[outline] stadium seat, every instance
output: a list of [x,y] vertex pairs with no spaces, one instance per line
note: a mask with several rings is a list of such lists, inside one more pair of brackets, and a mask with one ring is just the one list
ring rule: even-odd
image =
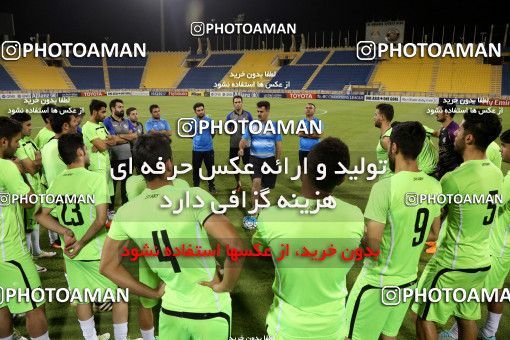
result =
[[316,68],[316,66],[293,66],[287,65],[282,67],[271,81],[272,82],[277,82],[286,83],[287,81],[291,84],[288,89],[295,90],[301,90],[307,81],[312,75]]
[[325,65],[308,87],[309,90],[333,90],[340,91],[347,85],[366,85],[369,80],[374,67],[373,65],[361,65],[339,66],[335,66]]
[[354,50],[345,50],[343,51],[335,51],[327,63],[328,65],[337,64],[366,64],[368,63],[371,64],[375,62],[371,61],[367,61],[359,60],[357,57],[357,52]]
[[[236,64],[232,68],[222,81],[229,83],[236,81],[248,81],[248,79],[232,79],[229,77],[231,73],[237,74],[246,73],[244,74],[253,73],[259,73],[263,74],[266,72],[274,72],[278,71],[278,66],[275,66],[274,63],[278,55],[282,53],[281,51],[277,50],[259,50],[255,51],[246,51]],[[266,78],[261,80],[262,83],[267,84],[271,80]]]
[[391,59],[380,61],[372,79],[372,83],[382,83],[384,91],[391,92],[429,92],[433,78],[434,59],[428,58],[391,58]]
[[110,57],[112,58],[107,58],[107,64],[109,67],[112,66],[134,66],[143,67],[145,66],[147,62],[147,58],[145,57],[124,57],[120,58]]
[[30,90],[50,90],[57,89],[68,90],[74,88],[74,86],[66,81],[65,74],[62,70],[56,67],[49,67],[41,58],[37,58],[32,54],[30,54],[25,57],[17,60],[8,61],[4,61],[3,65],[17,80],[23,89]]
[[208,59],[207,59],[203,65],[204,66],[231,66],[237,63],[240,58],[241,58],[242,54],[238,53],[234,53],[236,54],[211,54]]
[[180,80],[182,79],[187,70],[182,65],[188,53],[189,52],[150,52],[145,69],[145,75],[141,85],[142,88],[175,88]]
[[315,65],[322,64],[325,59],[330,52],[328,51],[307,51],[302,54],[302,55],[300,59],[295,63],[298,65]]
[[109,67],[108,69],[110,84],[110,89],[135,89],[139,88],[143,73],[144,69],[141,67]]
[[102,65],[102,58],[95,57],[91,57],[87,58],[86,57],[82,58],[78,58],[71,56],[67,58],[71,66],[92,66],[101,67]]
[[502,95],[510,96],[510,64],[504,64],[502,70]]
[[77,89],[104,89],[105,87],[103,71],[103,68],[99,67],[64,67],[66,72],[75,85]]
[[0,65],[0,91],[13,91],[20,90],[18,86],[12,78],[7,72],[4,68],[4,67]]
[[439,62],[439,67],[436,84],[435,91],[439,93],[460,94],[489,94],[491,89],[491,65],[483,64],[481,59],[473,58],[442,58]]
[[225,75],[229,70],[230,67],[195,67],[190,69],[178,86],[178,88],[203,89],[209,89],[213,88],[214,84],[220,81]]

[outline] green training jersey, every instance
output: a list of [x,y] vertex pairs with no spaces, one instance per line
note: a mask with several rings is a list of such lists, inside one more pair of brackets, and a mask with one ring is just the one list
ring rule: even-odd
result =
[[[106,192],[105,179],[100,175],[84,168],[65,169],[61,174],[57,176],[50,187],[47,191],[47,195],[61,195],[61,197],[76,195],[76,198],[82,200],[75,203],[51,204],[47,204],[53,202],[45,202],[42,207],[54,209],[60,224],[72,230],[77,240],[82,238],[96,218],[96,206],[109,203],[109,197]],[[106,229],[103,228],[83,247],[78,255],[71,260],[99,260],[106,235]],[[93,203],[89,199],[93,198]],[[65,253],[63,257],[68,257]],[[64,244],[63,237],[62,244]]]
[[383,235],[380,246],[380,256],[376,259],[366,258],[361,275],[371,284],[380,287],[388,285],[402,285],[417,279],[418,265],[419,259],[428,236],[433,220],[440,215],[441,205],[415,201],[411,198],[422,194],[431,195],[437,195],[441,193],[441,185],[437,180],[423,172],[400,171],[389,178],[383,179],[373,185],[365,211],[365,218],[385,224]]
[[[126,181],[126,192],[129,202],[133,199],[146,189],[146,182],[142,175],[133,175],[128,177]],[[189,184],[185,181],[181,179],[175,178],[172,182],[173,186],[177,188],[189,188]]]
[[44,173],[48,187],[52,184],[55,178],[64,171],[67,167],[60,157],[58,149],[58,139],[53,138],[42,148],[41,152],[42,160],[42,164]]
[[[463,199],[471,199],[472,203],[456,203],[448,204],[447,222],[442,228],[439,246],[436,251],[435,258],[441,266],[452,269],[479,268],[490,266],[490,249],[489,235],[491,226],[495,225],[497,211],[500,205],[496,200],[488,201],[487,196],[501,195],[503,182],[503,176],[500,169],[485,158],[484,160],[470,160],[463,163],[456,169],[443,176],[441,180],[444,195],[459,195]],[[483,202],[479,202],[480,195],[483,195]],[[474,201],[473,195],[477,195],[478,199]]]
[[491,256],[510,258],[510,170],[504,178],[502,190],[503,205],[499,208],[497,218],[497,223],[493,224],[490,236]]
[[501,169],[502,159],[502,158],[499,145],[494,141],[487,147],[486,151],[486,155],[489,160],[495,165],[499,168]]
[[[376,154],[377,160],[378,162],[385,161],[386,161],[386,173],[380,176],[379,179],[385,178],[389,176],[391,176],[392,173],[390,169],[388,155],[388,151],[384,149],[381,143],[381,140],[386,137],[390,137],[392,130],[392,128],[390,128],[381,136],[380,137],[376,147]],[[381,169],[384,164],[379,163],[378,166]]]
[[[102,122],[98,123],[94,123],[88,120],[83,126],[82,131],[84,142],[87,148],[90,160],[89,170],[93,171],[97,171],[101,170],[110,172],[110,158],[108,150],[92,152],[93,146],[92,141],[96,139],[106,140],[107,138],[108,132]],[[108,175],[110,176],[109,172]]]
[[[40,150],[38,148],[30,136],[26,136],[19,141],[19,147],[16,152],[15,155],[18,159],[22,160],[29,159],[33,161],[35,160],[35,153]],[[33,189],[34,193],[42,193],[43,191],[41,184],[41,174],[37,173],[33,175],[27,173],[26,175],[29,182]]]
[[434,130],[426,126],[423,126],[426,132],[426,135],[422,149],[418,156],[417,161],[419,169],[429,175],[434,173],[435,171],[438,159],[438,151],[434,145],[431,139],[432,133],[433,135]]
[[19,203],[11,204],[9,195],[25,195],[29,193],[30,188],[23,179],[16,164],[10,160],[0,159],[0,193],[1,197],[0,208],[0,247],[1,261],[17,260],[28,253],[25,234],[23,216],[23,208]]
[[54,132],[49,130],[47,127],[42,127],[44,128],[40,129],[34,140],[35,143],[38,149],[42,149],[44,145],[45,145],[55,136]]
[[[153,251],[161,251],[157,256],[145,257],[146,262],[152,271],[158,275],[160,279],[166,283],[165,293],[162,299],[162,307],[169,310],[201,313],[222,311],[230,305],[231,301],[229,293],[217,293],[207,287],[200,285],[199,282],[213,280],[216,269],[216,262],[214,256],[176,256],[169,254],[165,251],[167,247],[173,250],[182,246],[190,248],[195,251],[199,245],[203,251],[211,250],[210,243],[203,224],[213,214],[210,203],[219,204],[208,192],[196,187],[190,188],[176,188],[170,184],[154,190],[146,188],[142,193],[119,208],[113,219],[108,235],[111,239],[120,241],[132,239],[141,250],[148,248]],[[178,215],[165,208],[159,206],[165,203],[164,196],[173,202],[172,210],[176,210],[180,200],[186,199],[186,192],[189,192],[191,204],[195,204],[192,198],[199,196],[203,203],[200,208],[184,207]]]
[[[363,214],[359,208],[336,198],[331,197],[336,203],[335,208],[319,210],[316,214],[302,214],[296,209],[285,209],[274,206],[261,211],[257,220],[257,229],[253,237],[252,244],[260,244],[265,248],[270,247],[275,267],[275,279],[272,287],[274,298],[266,321],[272,330],[282,329],[282,335],[307,337],[334,334],[345,322],[345,302],[348,292],[346,286],[346,276],[355,261],[342,259],[341,252],[347,251],[347,255],[359,246],[364,228]],[[305,198],[297,197],[295,203],[306,204],[307,210],[316,209],[317,200],[310,200],[306,203]],[[332,246],[336,249],[335,255],[320,260],[324,250]],[[315,259],[303,255],[304,246],[311,252],[319,251]],[[287,255],[283,258],[286,245],[288,245]]]

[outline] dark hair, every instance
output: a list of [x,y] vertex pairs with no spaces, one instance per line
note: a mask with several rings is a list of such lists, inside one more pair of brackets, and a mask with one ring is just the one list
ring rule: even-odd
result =
[[126,114],[129,116],[131,112],[137,110],[135,107],[131,107],[126,110]]
[[59,107],[59,112],[54,114],[52,119],[51,122],[52,131],[56,133],[54,134],[58,134],[62,133],[64,123],[66,123],[70,124],[73,116],[68,112],[63,112]]
[[409,121],[407,122],[402,122],[393,127],[390,137],[390,143],[395,143],[397,147],[399,152],[407,159],[416,159],[421,151],[423,147],[424,142],[426,135],[425,129],[421,123],[416,121]]
[[464,114],[463,119],[464,117],[463,127],[465,131],[463,135],[472,134],[474,138],[474,144],[480,151],[485,151],[490,143],[497,139],[502,130],[501,119],[496,113],[488,112],[481,114],[469,111]]
[[66,134],[61,136],[58,140],[58,151],[61,158],[63,162],[67,165],[71,164],[77,160],[77,150],[81,148],[85,151],[85,147],[84,143],[83,138],[80,134],[76,133],[72,133],[70,134]]
[[[309,179],[315,188],[329,193],[333,191],[334,187],[343,182],[345,174],[335,174],[335,171],[341,170],[338,164],[340,162],[348,169],[350,165],[350,156],[348,146],[338,138],[334,137],[327,137],[315,145],[309,153],[307,157],[307,170]],[[316,180],[320,175],[317,170],[318,165],[322,163],[325,165],[326,175],[323,180]]]
[[32,120],[31,119],[31,115],[25,112],[17,112],[12,115],[11,114],[11,118],[21,123]]
[[236,98],[241,99],[242,102],[243,99],[241,95],[235,95],[233,98],[233,103]]
[[[137,138],[133,150],[133,157],[134,165],[138,173],[141,173],[141,168],[145,161],[152,169],[156,169],[158,161],[166,162],[172,159],[172,150],[170,144],[171,140],[168,136],[161,134],[155,134],[153,135],[142,135]],[[156,174],[148,173],[143,175],[146,181],[152,181],[160,176]],[[161,156],[162,160],[158,160]]]
[[258,101],[256,105],[257,107],[258,108],[265,107],[265,108],[268,112],[270,109],[270,103],[267,101],[259,101],[259,103]]
[[158,108],[160,107],[156,104],[152,104],[151,106],[150,104],[149,110],[152,115],[152,113],[153,109]]
[[394,114],[394,109],[392,105],[390,104],[385,103],[381,103],[376,106],[376,107],[379,111],[386,119],[386,120],[390,122],[393,120]]
[[506,143],[510,143],[510,129],[505,131],[501,134],[500,138],[501,142]]
[[401,123],[402,122],[397,121],[393,121],[390,126],[392,127],[390,128],[393,128],[397,126],[397,125]]
[[84,114],[85,113],[83,109],[79,107],[74,107],[70,108],[71,110],[71,114],[77,117]]
[[440,99],[439,102],[438,107],[442,107],[440,108],[444,111],[442,112],[449,114],[451,118],[453,118],[456,112],[456,104],[454,103],[448,103],[446,99]]
[[310,105],[314,107],[315,109],[316,107],[317,106],[313,103],[309,103],[311,102],[307,103],[307,105]]
[[109,108],[110,110],[115,107],[117,103],[123,103],[121,104],[125,103],[120,99],[114,99],[112,100],[111,100],[109,104]]
[[107,105],[105,102],[95,99],[93,99],[90,104],[89,107],[90,113],[91,115],[93,111],[97,111],[101,110],[101,108],[105,107],[106,109]]
[[56,111],[57,110],[57,106],[53,104],[46,104],[41,107],[41,115],[43,119],[44,122],[47,123],[51,121],[51,118],[55,110]]
[[9,117],[2,116],[1,118],[0,116],[0,138],[7,138],[9,141],[22,131],[22,127],[21,123]]
[[205,109],[205,105],[203,103],[199,102],[198,102],[193,105],[193,109],[195,112],[197,108],[200,107],[204,107]]

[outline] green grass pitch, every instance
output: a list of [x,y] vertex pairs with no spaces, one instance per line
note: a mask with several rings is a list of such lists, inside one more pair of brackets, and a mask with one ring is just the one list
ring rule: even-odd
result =
[[[372,117],[377,103],[373,102],[340,101],[326,100],[311,100],[317,105],[318,117],[324,121],[325,131],[323,136],[333,136],[341,138],[350,148],[352,164],[359,164],[360,157],[365,157],[370,163],[375,161],[375,147],[380,133],[374,126]],[[273,297],[271,289],[274,272],[272,262],[250,257],[246,262],[238,285],[232,294],[233,308],[232,336],[263,336],[265,329],[265,318]],[[191,140],[175,137],[177,118],[193,117],[192,105],[198,101],[205,102],[206,113],[214,119],[224,119],[227,113],[233,109],[231,98],[188,97],[124,97],[125,108],[133,106],[138,108],[140,121],[144,123],[150,116],[148,110],[149,105],[155,103],[161,107],[162,117],[169,120],[174,132],[172,145],[176,164],[191,161]],[[46,306],[46,312],[49,323],[50,338],[58,339],[81,339],[81,332],[72,306],[49,302]],[[334,191],[334,195],[364,210],[372,183],[361,178],[356,181],[347,181]],[[395,121],[417,120],[434,129],[438,129],[440,125],[434,118],[427,114],[427,109],[434,105],[395,103]],[[271,106],[270,119],[294,120],[301,119],[304,114],[304,106],[309,100],[269,99]],[[59,251],[57,258],[38,260],[38,264],[48,267],[48,272],[41,274],[43,285],[47,287],[65,287],[66,283],[62,271],[62,257]],[[289,198],[292,193],[299,193],[300,183],[291,181],[288,176],[280,175],[270,197],[274,201],[274,196],[285,195]],[[288,157],[294,167],[298,162],[298,138],[294,136],[283,136],[283,157]],[[228,158],[229,140],[227,135],[214,138],[216,164],[225,164]],[[226,200],[235,184],[233,177],[220,176],[216,178],[217,196],[220,201]],[[132,295],[130,304],[129,333],[132,338],[140,337],[137,319],[138,300]],[[111,313],[100,313],[95,315],[98,333],[113,332]],[[248,238],[253,234],[241,228],[243,212],[239,210],[231,210],[226,214],[233,222],[242,237]],[[400,330],[399,339],[413,339],[415,332],[414,325],[408,315]],[[8,115],[8,108],[27,107],[21,100],[0,100],[0,115]],[[510,318],[506,308],[497,337],[506,338],[510,337]],[[88,105],[91,98],[72,98],[70,105],[86,108],[84,120],[89,119]],[[255,103],[261,99],[253,98],[244,98],[244,108],[256,115]],[[348,274],[348,288],[351,287],[359,271],[359,264]],[[39,116],[34,116],[33,121],[34,128],[33,137],[44,124]],[[509,108],[502,114],[504,130],[510,128],[510,119],[506,118]],[[420,272],[431,256],[423,253],[420,263]],[[41,247],[48,249],[47,233],[42,232]],[[250,191],[249,177],[243,176],[243,189]],[[16,328],[26,335],[23,322],[16,322]],[[504,163],[502,170],[505,174],[510,167]],[[98,98],[108,103],[113,97]],[[187,174],[184,179],[191,183],[191,174]],[[482,307],[483,314],[482,321],[486,316],[486,308]],[[459,114],[455,120],[459,123],[462,118]],[[510,287],[508,278],[505,286]],[[206,183],[202,183],[202,187],[207,188]]]

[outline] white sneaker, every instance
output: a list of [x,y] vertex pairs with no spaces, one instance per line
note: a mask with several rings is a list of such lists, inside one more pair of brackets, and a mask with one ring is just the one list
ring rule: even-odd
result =
[[47,268],[40,266],[36,264],[35,265],[38,273],[42,273],[47,271]]
[[110,337],[110,333],[106,333],[102,334],[98,336],[98,340],[109,340],[111,336]]
[[35,255],[32,257],[37,259],[40,258],[47,258],[52,257],[56,255],[56,252],[50,251],[51,252],[41,251],[41,253],[37,255]]

